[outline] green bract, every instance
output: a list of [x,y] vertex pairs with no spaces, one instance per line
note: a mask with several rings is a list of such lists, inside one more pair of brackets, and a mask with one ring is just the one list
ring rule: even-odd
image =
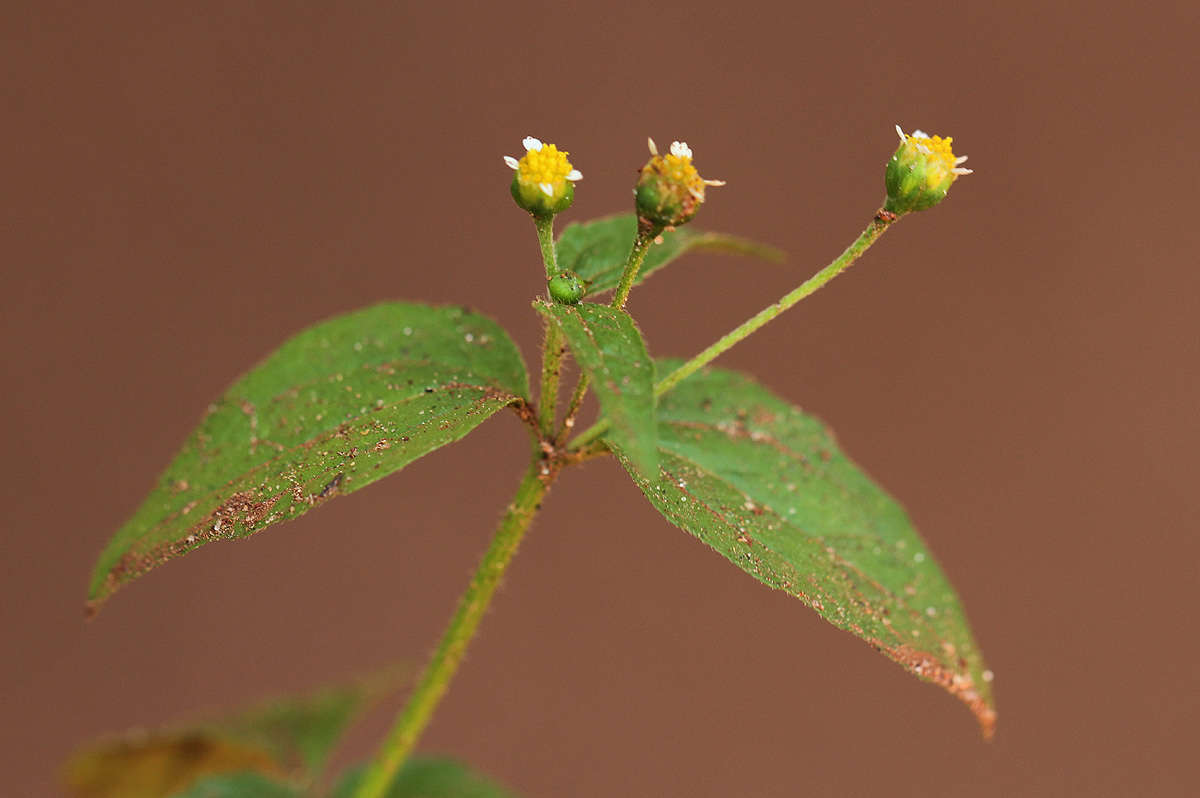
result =
[[573,203],[574,195],[574,187],[571,183],[567,183],[553,194],[547,195],[539,186],[522,183],[518,177],[514,177],[510,187],[511,194],[518,206],[537,216],[551,216],[567,209]]

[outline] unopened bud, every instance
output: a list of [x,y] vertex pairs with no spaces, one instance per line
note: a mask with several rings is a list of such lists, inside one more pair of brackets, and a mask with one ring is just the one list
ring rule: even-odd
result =
[[898,214],[923,210],[934,206],[943,200],[952,183],[961,175],[970,174],[972,170],[962,168],[961,164],[967,160],[967,156],[955,157],[951,148],[952,138],[932,137],[919,130],[907,136],[897,124],[896,130],[902,142],[886,166],[887,199],[883,209]]
[[554,301],[560,304],[576,304],[583,298],[586,288],[584,281],[573,271],[564,271],[548,280],[548,288],[550,295]]

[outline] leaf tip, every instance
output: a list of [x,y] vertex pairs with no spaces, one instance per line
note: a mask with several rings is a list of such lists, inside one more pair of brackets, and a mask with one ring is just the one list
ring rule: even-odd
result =
[[788,256],[786,251],[780,248],[769,245],[759,245],[756,251],[757,256],[772,263],[779,264],[785,262]]
[[990,705],[984,704],[979,707],[971,707],[979,723],[981,734],[985,742],[993,742],[996,728],[997,715],[996,711]]
[[100,610],[107,601],[112,592],[112,588],[108,587],[103,583],[98,586],[92,586],[89,590],[83,605],[83,614],[86,622],[92,621],[98,614]]

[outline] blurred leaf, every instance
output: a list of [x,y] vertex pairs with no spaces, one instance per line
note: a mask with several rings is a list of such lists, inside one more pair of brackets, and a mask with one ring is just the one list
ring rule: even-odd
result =
[[351,724],[377,701],[396,690],[410,678],[409,668],[398,667],[342,685],[325,688],[304,696],[271,700],[243,713],[202,728],[211,733],[230,737],[258,747],[265,751],[289,773],[311,777],[321,772],[329,755]]
[[71,793],[79,798],[164,798],[190,786],[200,777],[219,773],[251,771],[284,777],[283,770],[266,751],[256,747],[215,737],[207,733],[196,731],[168,734],[132,735],[121,741],[107,743],[75,754],[67,765],[66,780]]
[[[557,244],[558,263],[561,269],[574,271],[586,282],[588,295],[614,289],[618,284],[635,237],[637,224],[635,214],[622,214],[568,225],[563,230]],[[634,284],[642,282],[651,274],[688,251],[699,250],[753,256],[776,262],[782,261],[785,255],[774,247],[731,235],[695,230],[691,225],[672,231],[663,232],[660,237],[661,243],[651,245]]]
[[75,753],[65,767],[66,783],[78,798],[162,798],[189,787],[201,776],[249,771],[298,785],[310,784],[320,773],[330,752],[350,725],[372,703],[398,687],[407,677],[407,671],[396,670],[299,697],[271,700],[249,710],[228,717],[151,732],[138,731],[95,744]]
[[302,798],[303,794],[288,784],[284,784],[257,773],[244,772],[206,777],[180,792],[174,793],[170,798]]
[[[437,448],[461,438],[488,417],[527,394],[527,377],[519,352],[503,329],[487,318],[460,308],[390,302],[322,322],[293,337],[228,389],[224,396],[209,406],[208,413],[131,520],[115,534],[99,558],[89,589],[89,608],[94,610],[119,586],[170,559],[215,540],[242,537],[298,516],[334,497],[358,490]],[[131,422],[131,441],[142,434]]]
[[562,330],[581,369],[589,375],[604,415],[613,424],[607,437],[617,442],[632,460],[644,469],[653,470],[656,463],[654,405],[654,367],[637,326],[627,312],[591,302],[565,306],[537,300],[534,307]]
[[[472,772],[462,765],[450,759],[427,757],[415,757],[407,760],[387,793],[385,798],[515,798],[513,793]],[[364,771],[360,769],[348,774],[334,791],[331,798],[352,798],[354,791],[362,777]]]
[[[620,460],[648,499],[669,521],[699,538],[756,579],[799,598],[838,628],[851,632],[922,679],[936,683],[966,703],[989,736],[996,718],[983,661],[955,592],[905,514],[904,510],[839,451],[828,429],[745,376],[715,369],[698,373],[658,400],[658,440],[661,469],[656,475],[638,467],[613,440]],[[680,364],[660,360],[660,368],[668,373]]]

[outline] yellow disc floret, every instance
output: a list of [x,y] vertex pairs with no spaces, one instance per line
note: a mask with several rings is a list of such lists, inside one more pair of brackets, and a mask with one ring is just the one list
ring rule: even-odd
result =
[[539,217],[552,216],[570,206],[574,192],[573,183],[581,179],[581,173],[575,169],[567,158],[568,152],[559,150],[554,144],[545,144],[537,138],[530,136],[522,140],[526,153],[520,160],[506,155],[504,160],[515,172],[511,185],[511,193],[519,206]]
[[941,183],[949,177],[952,179],[952,171],[955,167],[955,157],[952,150],[952,137],[933,136],[924,138],[915,136],[909,137],[905,143],[906,147],[915,149],[914,157],[924,156],[926,174],[925,179],[927,187],[931,188]]
[[636,206],[640,220],[651,227],[668,228],[687,223],[695,214],[704,200],[706,186],[723,185],[722,181],[706,180],[699,174],[692,161],[692,151],[685,142],[674,141],[666,155],[660,155],[653,141],[648,140],[651,157],[642,169],[635,191]]
[[521,181],[534,186],[546,184],[554,188],[562,184],[573,168],[567,158],[568,152],[558,150],[554,144],[544,144],[541,149],[531,149],[520,159],[517,172]]
[[659,156],[662,162],[660,167],[661,173],[671,180],[681,185],[687,186],[692,191],[699,192],[703,197],[704,182],[693,164],[690,156],[670,153],[665,156]]

